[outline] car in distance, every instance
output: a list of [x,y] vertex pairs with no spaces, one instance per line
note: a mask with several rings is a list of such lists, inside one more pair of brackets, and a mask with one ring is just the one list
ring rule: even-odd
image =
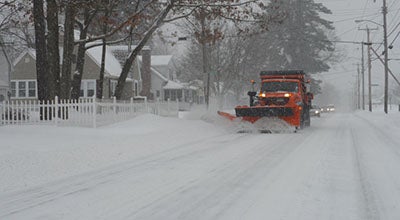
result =
[[312,105],[310,110],[309,113],[310,111],[310,116],[315,116],[320,117],[321,112],[321,108],[315,105]]
[[327,112],[334,112],[335,110],[335,109],[334,105],[330,104],[332,105],[328,105],[326,109],[327,109]]

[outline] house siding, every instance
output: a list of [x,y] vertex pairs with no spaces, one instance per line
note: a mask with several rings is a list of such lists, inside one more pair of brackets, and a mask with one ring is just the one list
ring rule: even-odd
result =
[[[33,80],[37,79],[36,66],[36,61],[32,55],[28,52],[26,52],[15,65],[14,69],[11,75],[11,80]],[[98,83],[100,70],[100,66],[89,56],[85,53],[85,61],[83,73],[82,80],[96,80],[96,84]],[[118,77],[114,76],[110,76],[110,73],[105,73],[105,76],[103,86],[103,98],[110,98],[110,79],[118,80]],[[122,99],[128,99],[133,96],[133,83],[131,80],[127,80],[123,92]],[[73,65],[72,70],[73,72],[75,69],[75,65]]]
[[[151,84],[152,85],[151,90],[152,94],[153,92],[154,98],[158,98],[163,99],[164,95],[164,91],[163,88],[166,84],[167,82],[163,79],[158,76],[158,75],[153,73],[152,75]],[[160,91],[160,97],[156,97],[157,93],[157,90]]]
[[101,66],[98,66],[96,62],[94,62],[86,53],[85,55],[85,61],[84,68],[83,72],[82,79],[93,79],[97,80],[99,79],[100,67]]
[[36,62],[34,58],[28,53],[26,53],[19,61],[14,67],[14,69],[11,75],[11,80],[28,80],[37,79],[36,66]]

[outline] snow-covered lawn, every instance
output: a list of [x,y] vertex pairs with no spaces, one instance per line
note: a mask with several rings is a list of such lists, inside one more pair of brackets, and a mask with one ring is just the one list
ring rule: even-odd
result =
[[43,126],[0,126],[0,219],[361,219],[400,219],[400,112],[392,112],[388,115],[378,112],[359,112],[353,113],[339,113],[325,114],[320,118],[312,118],[312,127],[293,134],[239,134],[231,131],[228,121],[220,120],[213,114],[200,119],[187,114],[183,119],[159,117],[152,115],[141,115],[129,121],[98,129]]
[[0,192],[15,191],[62,178],[75,175],[108,166],[167,151],[178,146],[227,133],[222,129],[199,120],[182,120],[155,116],[150,114],[140,116],[132,120],[114,125],[97,129],[87,128],[56,127],[50,126],[18,126],[0,127],[0,176],[5,177],[0,180]]

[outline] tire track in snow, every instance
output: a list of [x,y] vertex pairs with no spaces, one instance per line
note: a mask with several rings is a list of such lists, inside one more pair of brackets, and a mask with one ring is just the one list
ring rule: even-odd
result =
[[[254,183],[268,175],[275,167],[284,162],[286,157],[298,147],[295,143],[299,141],[294,135],[290,138],[284,139],[278,144],[272,147],[266,148],[264,144],[265,140],[261,139],[253,143],[258,145],[236,160],[230,161],[222,167],[217,168],[211,175],[200,179],[181,189],[179,194],[174,193],[167,195],[161,199],[154,201],[135,211],[128,215],[117,217],[117,219],[127,219],[131,218],[138,219],[192,219],[202,215],[202,219],[217,219],[221,216],[242,197],[247,194],[249,189]],[[168,205],[172,201],[179,201],[179,203],[174,205]]]
[[362,121],[370,126],[368,127],[374,128],[374,134],[378,134],[381,138],[378,140],[382,140],[385,144],[384,146],[388,147],[392,150],[395,155],[397,155],[399,160],[400,160],[400,141],[395,139],[391,136],[382,131],[382,128],[377,127],[377,126],[366,119],[358,115],[354,115],[358,118],[362,120],[364,120]]
[[[394,139],[373,123],[362,117],[355,115],[353,123],[358,126],[354,132],[356,135],[357,144],[356,145],[359,152],[359,158],[361,166],[361,173],[363,173],[366,186],[366,192],[369,204],[372,208],[372,215],[371,219],[400,219],[400,211],[398,211],[400,206],[400,178],[398,174],[398,170],[394,170],[393,167],[400,167],[400,158],[398,141]],[[358,131],[364,131],[363,135]]]
[[363,165],[361,159],[362,157],[359,149],[360,145],[357,140],[358,140],[355,134],[355,131],[353,127],[351,127],[351,132],[355,162],[358,171],[362,192],[366,214],[366,220],[378,220],[379,213],[376,202],[374,201],[376,200],[374,194],[371,183],[369,182],[369,178],[367,174],[366,169],[364,163]]

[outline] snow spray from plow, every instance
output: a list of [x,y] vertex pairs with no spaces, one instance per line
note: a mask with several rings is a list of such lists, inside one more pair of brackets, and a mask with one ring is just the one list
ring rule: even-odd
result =
[[257,120],[253,123],[250,121],[248,121],[225,112],[218,111],[218,114],[231,121],[230,125],[232,131],[239,133],[291,133],[296,132],[296,128],[287,123],[283,120],[277,117],[268,117],[261,118]]

